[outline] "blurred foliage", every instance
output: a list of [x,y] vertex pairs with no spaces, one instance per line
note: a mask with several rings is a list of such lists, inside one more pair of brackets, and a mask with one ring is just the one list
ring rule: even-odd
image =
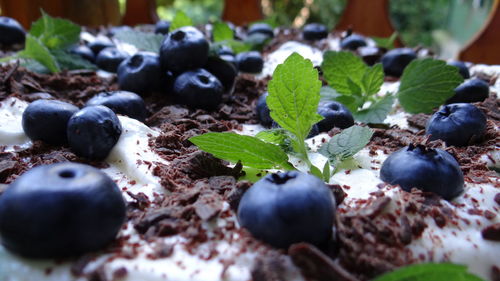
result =
[[158,14],[161,19],[172,20],[177,10],[181,10],[185,12],[193,21],[196,25],[205,23],[211,21],[215,21],[221,17],[224,1],[218,0],[157,0],[158,10],[157,9]]

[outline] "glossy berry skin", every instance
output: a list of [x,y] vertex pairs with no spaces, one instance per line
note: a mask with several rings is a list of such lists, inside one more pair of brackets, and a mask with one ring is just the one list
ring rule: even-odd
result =
[[26,32],[19,22],[12,18],[0,16],[0,45],[4,45],[8,46],[18,44],[22,44],[25,42]]
[[226,92],[231,92],[233,88],[236,76],[237,76],[238,72],[234,64],[216,56],[212,56],[208,58],[206,65],[205,64],[204,69],[205,69],[218,78],[218,79],[222,84]]
[[469,103],[457,103],[443,106],[436,112],[432,116],[429,120],[426,127],[426,134],[430,135],[430,140],[442,139],[448,146],[466,146],[469,144],[474,142],[484,134],[486,127],[486,117],[480,109]]
[[340,43],[340,47],[343,49],[346,49],[354,51],[360,47],[366,46],[367,44],[366,39],[365,37],[358,34],[352,34],[342,39]]
[[352,113],[342,104],[338,102],[333,101],[318,105],[318,113],[325,118],[317,123],[318,128],[320,132],[327,132],[336,127],[342,129],[348,128],[354,125],[354,119]]
[[108,47],[99,52],[96,59],[96,63],[99,68],[106,71],[114,73],[117,71],[118,67],[122,61],[124,61],[128,56],[129,55],[125,53],[121,51],[120,51],[114,47]]
[[115,113],[107,107],[102,105],[85,107],[73,115],[69,120],[67,130],[68,142],[72,150],[79,156],[95,160],[102,160],[106,158],[120,137],[122,130],[121,124]]
[[173,75],[163,71],[160,65],[159,57],[156,54],[147,52],[139,52],[128,58],[123,61],[118,68],[117,73],[119,89],[144,95],[149,94],[152,92],[167,92],[170,86]]
[[221,83],[214,75],[203,69],[196,69],[196,70],[184,72],[176,78],[173,88],[174,97],[178,103],[186,105],[191,108],[199,108],[209,110],[214,110],[221,102],[224,89]]
[[328,35],[328,30],[326,26],[322,24],[316,23],[309,23],[311,24],[306,24],[303,28],[302,35],[305,40],[312,40],[310,41],[316,40],[320,40],[326,38]]
[[363,46],[365,47],[360,47],[356,49],[356,53],[361,57],[366,64],[371,66],[379,62],[382,56],[383,52],[380,47],[367,46]]
[[67,135],[66,133],[68,121],[73,114],[77,112],[79,108],[71,104],[56,100],[47,100],[41,99],[33,102],[24,110],[22,117],[22,124],[25,134],[32,140],[40,140],[46,143],[54,145],[59,145],[67,143]]
[[259,73],[262,71],[264,63],[263,59],[260,53],[256,51],[251,51],[247,52],[244,52],[240,53],[236,56],[236,60],[238,68],[239,71],[249,73]]
[[209,48],[209,44],[202,32],[191,26],[184,26],[168,34],[160,48],[160,61],[163,68],[174,73],[181,73],[190,70],[199,68],[204,66],[208,58]]
[[265,35],[271,38],[275,37],[274,36],[274,32],[273,29],[269,24],[265,23],[255,23],[249,27],[247,34],[250,35],[258,33],[261,34]]
[[464,181],[463,174],[458,163],[450,153],[440,149],[433,149],[427,148],[421,145],[416,146],[410,145],[391,154],[384,162],[381,169],[380,174],[381,179],[386,182],[393,185],[400,185],[403,190],[410,191],[414,187],[427,192],[434,192],[447,200],[451,200],[463,191]]
[[381,60],[385,74],[389,76],[397,77],[401,76],[406,66],[413,60],[417,58],[416,53],[410,48],[397,48],[392,50],[391,50],[382,56]]
[[106,37],[101,37],[103,38],[98,38],[95,40],[89,43],[88,46],[93,52],[96,57],[103,49],[110,47],[115,47],[113,43]]
[[98,94],[86,102],[86,106],[104,105],[112,110],[117,114],[125,115],[138,120],[144,122],[147,114],[147,110],[143,99],[138,95],[132,92],[124,91],[114,91],[110,92],[103,92]]
[[3,245],[12,252],[28,258],[57,258],[70,257],[101,249],[115,239],[118,232],[125,219],[125,203],[120,191],[112,179],[98,169],[82,164],[66,162],[40,166],[31,169],[15,180],[0,197],[0,233]]
[[246,191],[239,204],[237,214],[241,226],[245,228],[256,238],[277,248],[286,248],[296,242],[307,242],[318,246],[323,245],[331,238],[336,205],[331,192],[321,180],[314,176],[296,171],[290,171],[284,173],[267,175],[258,181]]
[[459,72],[465,80],[470,78],[470,73],[468,68],[464,62],[460,61],[452,61],[447,63],[449,65],[454,66],[458,68]]
[[268,92],[266,92],[260,96],[257,101],[256,106],[256,114],[258,119],[262,125],[266,127],[270,127],[273,123],[273,120],[270,115],[270,110],[268,106],[267,105],[266,101],[268,94]]
[[156,21],[154,33],[159,34],[167,35],[169,32],[171,23],[169,21],[165,21],[161,20],[157,22]]
[[85,59],[90,62],[94,63],[96,58],[95,54],[93,52],[88,46],[83,45],[79,45],[70,49],[70,53],[77,55]]
[[455,89],[455,95],[450,98],[446,101],[447,104],[454,103],[466,103],[481,102],[488,98],[489,94],[489,85],[485,81],[480,79],[475,78],[464,82]]

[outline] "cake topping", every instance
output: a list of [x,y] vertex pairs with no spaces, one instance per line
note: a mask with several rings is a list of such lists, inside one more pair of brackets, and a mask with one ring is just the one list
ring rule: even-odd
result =
[[145,121],[147,114],[147,110],[143,99],[138,95],[132,92],[124,91],[112,91],[108,92],[102,92],[87,101],[86,106],[103,105],[109,108],[117,114],[125,115],[143,122]]
[[474,78],[464,82],[455,89],[455,95],[450,98],[446,101],[447,104],[456,103],[464,103],[481,102],[485,100],[489,95],[489,87],[488,83],[481,79]]
[[414,50],[410,48],[398,48],[389,51],[381,57],[381,62],[383,66],[384,73],[389,76],[400,77],[403,73],[404,70],[409,63],[413,60],[417,58],[417,56]]
[[467,66],[464,62],[454,60],[456,61],[452,61],[448,62],[448,65],[451,65],[456,67],[459,69],[459,73],[461,74],[464,79],[468,79],[470,78],[470,74],[469,70]]
[[6,17],[0,17],[0,44],[9,46],[16,44],[23,44],[25,41],[26,32],[19,22],[12,18]]
[[182,73],[175,80],[173,86],[173,94],[176,102],[186,105],[191,108],[200,108],[208,110],[215,110],[221,102],[224,89],[220,81],[216,77],[206,70],[200,68]]
[[322,24],[318,23],[311,23],[304,25],[304,26],[302,30],[302,37],[306,40],[312,40],[310,41],[325,39],[328,35],[328,30],[326,26]]

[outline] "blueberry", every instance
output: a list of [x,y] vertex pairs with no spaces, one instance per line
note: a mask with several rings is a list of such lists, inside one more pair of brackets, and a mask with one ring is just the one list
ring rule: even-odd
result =
[[307,40],[320,40],[326,38],[328,35],[328,30],[326,26],[322,24],[316,23],[312,23],[305,25],[303,28],[302,34],[304,39]]
[[35,258],[58,258],[75,256],[89,252],[99,250],[114,240],[125,219],[125,203],[120,191],[112,179],[98,169],[82,164],[66,162],[35,167],[16,179],[0,197],[0,233],[2,237],[2,244],[9,250],[24,257]]
[[231,56],[235,56],[234,52],[233,51],[230,47],[223,45],[217,50],[217,54],[220,56],[227,55]]
[[169,33],[170,25],[171,25],[170,21],[165,21],[161,20],[157,22],[156,21],[155,28],[154,32],[157,34],[161,34],[166,35]]
[[448,104],[453,103],[466,103],[481,102],[488,98],[489,94],[489,85],[484,81],[480,79],[475,78],[464,82],[455,89],[455,94],[445,102]]
[[247,52],[244,52],[240,53],[236,56],[236,60],[238,67],[239,71],[249,73],[259,73],[262,71],[264,63],[263,59],[260,53],[256,51],[251,51]]
[[22,117],[22,125],[25,133],[31,140],[40,140],[49,144],[58,145],[67,143],[67,135],[66,133],[68,121],[72,115],[78,111],[78,107],[68,103],[56,100],[45,100],[41,99],[33,102],[24,110]]
[[268,94],[268,92],[266,92],[260,96],[257,101],[256,106],[256,114],[258,119],[262,125],[266,127],[270,127],[272,125],[273,121],[273,120],[270,115],[270,110],[268,106],[267,105],[266,101]]
[[357,48],[362,47],[367,45],[366,39],[365,37],[358,34],[352,34],[342,39],[340,43],[340,47],[343,49],[346,49],[350,50],[355,51]]
[[200,108],[208,110],[213,110],[221,103],[222,97],[224,91],[221,83],[214,75],[203,69],[195,69],[197,70],[188,71],[183,73],[177,77],[174,83],[173,90],[174,95],[177,102],[184,104],[191,108]]
[[296,171],[290,171],[284,173],[270,174],[256,182],[243,196],[239,204],[237,214],[240,225],[248,230],[255,237],[275,247],[286,248],[296,242],[306,242],[321,246],[331,238],[336,205],[331,192],[321,180],[314,176]]
[[161,69],[158,55],[147,52],[139,52],[123,61],[118,68],[117,72],[118,84],[121,90],[125,90],[143,95],[153,92],[167,92],[173,79],[171,73],[165,72]]
[[381,179],[386,182],[393,185],[400,185],[406,191],[411,191],[411,188],[415,187],[424,191],[436,193],[447,200],[451,200],[463,191],[464,181],[463,175],[459,165],[452,155],[445,151],[440,149],[433,149],[427,148],[421,145],[410,145],[391,154],[383,163],[380,173]]
[[410,48],[397,48],[387,52],[385,55],[383,55],[381,60],[385,74],[390,76],[399,77],[401,76],[406,66],[413,60],[417,58],[416,53]]
[[468,68],[464,62],[460,61],[450,61],[452,62],[448,62],[448,65],[454,66],[458,68],[459,72],[462,76],[465,79],[469,79],[470,77],[469,69]]
[[371,66],[380,61],[381,58],[383,53],[381,49],[379,47],[367,46],[363,46],[365,47],[360,47],[356,49],[357,54],[361,57],[366,64]]
[[486,118],[482,111],[473,105],[468,103],[456,103],[442,106],[439,111],[435,112],[429,120],[426,127],[426,134],[430,135],[430,140],[442,139],[448,146],[452,145],[457,146],[465,146],[476,141],[478,139],[484,134],[486,127]]
[[99,105],[95,106],[89,106],[82,109],[73,115],[69,120],[67,130],[68,141],[71,148],[77,155],[90,159],[101,160],[106,158],[120,137],[122,130],[121,124],[117,116],[112,110],[105,106]]
[[138,95],[132,92],[124,91],[114,91],[110,92],[104,92],[100,93],[87,101],[86,106],[104,105],[112,110],[117,114],[121,114],[138,120],[142,122],[145,120],[147,114],[147,110],[143,99]]
[[77,45],[70,49],[70,53],[77,55],[93,63],[95,62],[96,57],[92,50],[87,46],[83,45]]
[[249,35],[256,34],[263,34],[270,38],[272,38],[274,37],[274,33],[273,29],[269,24],[265,23],[255,23],[249,27],[247,34]]
[[335,127],[343,129],[350,127],[354,124],[354,119],[352,113],[342,104],[338,102],[333,101],[322,104],[318,107],[318,113],[325,118],[317,123],[318,128],[320,132],[327,132]]
[[174,31],[167,35],[160,48],[160,60],[162,67],[175,73],[181,73],[185,71],[203,67],[208,59],[209,48],[209,44],[202,33],[197,29],[191,26],[185,26]]
[[96,63],[99,68],[106,71],[115,73],[117,71],[118,67],[122,61],[124,61],[128,56],[129,55],[125,53],[121,51],[120,51],[114,47],[108,47],[99,52],[96,59]]
[[311,138],[317,136],[320,132],[319,128],[317,124],[315,124],[311,127],[311,131],[310,129],[309,133],[306,138]]
[[98,38],[88,44],[88,46],[93,52],[96,57],[103,49],[110,47],[115,47],[114,45],[109,38],[105,37],[98,37]]
[[219,57],[210,56],[208,59],[206,64],[204,68],[218,78],[222,84],[226,92],[231,92],[233,88],[236,77],[238,73],[236,67],[232,63],[225,60]]
[[19,22],[12,18],[0,16],[0,44],[9,46],[16,44],[23,44],[25,41],[26,32]]

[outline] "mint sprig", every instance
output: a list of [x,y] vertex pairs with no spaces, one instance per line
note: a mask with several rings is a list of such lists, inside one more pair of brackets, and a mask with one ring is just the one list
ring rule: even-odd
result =
[[173,20],[171,21],[170,30],[173,31],[179,28],[186,26],[192,26],[193,24],[193,20],[185,13],[181,10],[178,10],[175,14]]
[[164,38],[164,35],[144,32],[135,30],[121,30],[116,32],[114,36],[117,39],[125,43],[131,44],[140,50],[158,53]]
[[388,37],[371,37],[375,42],[378,47],[384,48],[389,50],[394,48],[394,44],[398,36],[398,34],[399,33],[395,32]]
[[42,17],[38,20],[32,24],[29,34],[37,38],[49,49],[63,49],[68,47],[77,42],[78,42],[81,30],[80,26],[70,21],[63,19],[59,18],[55,18],[50,16],[42,10]]
[[234,33],[232,29],[226,23],[219,21],[218,21],[213,24],[213,33],[212,31],[214,43],[215,42],[219,42],[229,40],[233,40],[234,38]]
[[237,54],[242,52],[246,52],[256,48],[256,46],[251,42],[242,41],[234,39],[234,31],[230,28],[228,24],[224,22],[219,21],[214,23],[212,33],[214,42],[211,47],[212,49],[216,49],[222,46],[226,46],[231,48],[233,52]]
[[449,98],[454,95],[454,89],[463,82],[463,78],[459,73],[457,68],[446,64],[444,61],[429,58],[425,59],[418,59],[411,62],[404,70],[397,95],[400,103],[406,112],[413,113],[431,113],[433,109],[443,104]]
[[473,281],[482,281],[482,279],[468,272],[466,266],[446,263],[428,263],[424,264],[412,265],[403,267],[374,279],[374,281],[435,281],[450,280]]

